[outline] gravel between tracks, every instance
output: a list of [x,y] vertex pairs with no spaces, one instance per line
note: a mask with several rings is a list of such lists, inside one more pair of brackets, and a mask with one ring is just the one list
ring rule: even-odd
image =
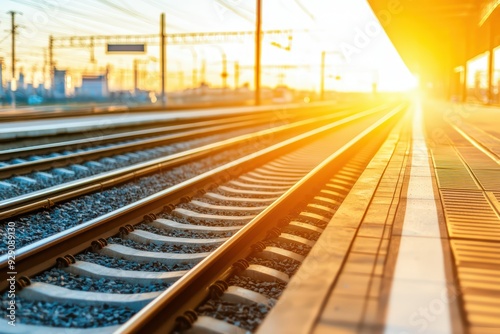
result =
[[71,274],[59,269],[53,268],[51,270],[43,272],[43,273],[31,278],[31,281],[47,283],[74,290],[93,292],[129,294],[162,291],[168,288],[171,284],[163,283],[151,283],[147,285],[134,284],[119,280],[114,280],[102,278],[95,278]]
[[[207,158],[178,167],[172,169],[166,172],[144,177],[132,182],[97,193],[87,195],[63,204],[57,205],[49,210],[45,210],[13,220],[16,226],[16,247],[19,248],[57,233],[91,220],[167,188],[240,157],[253,152],[258,148],[263,148],[271,143],[258,142],[240,149],[228,150]],[[7,249],[7,240],[6,225],[9,220],[3,220],[0,224],[0,254],[5,254]]]
[[[16,296],[16,320],[23,324],[40,325],[58,327],[69,327],[94,328],[121,324],[125,322],[137,312],[128,308],[118,307],[113,307],[108,305],[98,306],[90,306],[66,305],[50,302],[32,302]],[[9,299],[3,298],[1,304],[0,316],[5,318]]]
[[211,245],[195,246],[187,245],[157,244],[152,243],[146,244],[125,239],[111,237],[107,239],[108,244],[117,244],[133,248],[139,250],[151,252],[169,253],[188,254],[202,253],[206,252],[210,252],[216,249],[220,245]]
[[215,205],[227,205],[245,207],[257,207],[267,205],[264,203],[244,202],[232,202],[232,201],[228,203],[215,199],[210,198],[205,196],[201,197],[197,197],[193,199],[210,204]]
[[[3,188],[0,194],[0,201],[36,191],[86,177],[94,175],[154,159],[166,156],[211,143],[240,135],[249,133],[269,128],[268,126],[260,126],[247,129],[242,129],[205,137],[172,144],[155,147],[155,148],[131,151],[131,155],[124,156],[124,153],[107,158],[97,160],[102,166],[96,166],[85,162],[81,164],[88,170],[71,168],[72,164],[70,160],[66,168],[74,172],[74,175],[70,175],[53,172],[52,170],[42,170],[51,174],[53,178],[40,178],[36,173],[32,173],[23,175],[37,181],[36,183],[28,183],[16,180],[12,178],[2,180],[14,185],[13,187],[7,188]],[[48,157],[61,155],[52,153],[44,156]],[[113,147],[114,145],[101,145],[101,147]],[[109,158],[116,161],[110,162]]]
[[164,236],[174,237],[181,238],[204,239],[226,238],[231,236],[234,234],[231,232],[210,232],[204,233],[178,230],[157,228],[146,223],[141,224],[134,227],[137,230],[142,230]]
[[257,280],[249,277],[235,275],[230,278],[227,283],[231,286],[232,285],[238,286],[256,292],[260,293],[270,298],[278,299],[281,294],[285,288],[286,284],[282,282],[269,282]]
[[[197,205],[190,203],[182,203],[176,207],[185,209],[204,214],[214,215],[227,216],[244,216],[255,215],[259,212],[254,211],[232,210],[234,211],[228,210],[220,210],[208,208],[201,207]],[[216,205],[221,205],[234,206],[231,203],[220,203]]]
[[306,232],[293,229],[294,228],[285,227],[283,230],[284,233],[286,233],[294,235],[310,240],[315,241],[319,238],[320,234],[321,233],[315,232]]
[[159,215],[161,216],[159,217],[181,223],[196,225],[211,226],[228,227],[244,225],[246,223],[241,221],[223,220],[208,220],[194,217],[192,218],[190,217],[186,218],[182,217],[178,217],[172,214],[168,213],[164,213]]
[[252,257],[247,260],[252,264],[260,265],[274,269],[285,273],[290,276],[295,272],[300,265],[300,262],[289,259],[278,260],[274,259],[266,259],[258,257]]
[[[241,193],[235,192],[230,192],[226,191],[223,189],[218,188],[211,191],[214,193],[225,196],[229,197],[246,198],[265,199],[276,198],[280,196],[278,195],[271,195],[273,196],[266,195],[248,194]],[[227,187],[232,187],[229,183]]]
[[117,269],[137,271],[160,272],[165,272],[187,270],[191,269],[195,264],[182,263],[171,265],[164,264],[156,261],[151,261],[142,263],[106,256],[91,252],[85,252],[76,255],[75,258],[80,261],[85,261],[104,266],[105,267]]
[[200,306],[197,310],[200,315],[211,316],[235,325],[250,331],[254,331],[262,321],[265,316],[270,310],[270,306],[262,304],[239,304],[231,303],[219,300],[209,300],[204,305]]
[[280,241],[275,239],[270,239],[272,240],[266,240],[262,242],[267,246],[276,247],[291,251],[304,256],[308,254],[311,249],[312,248],[306,245],[301,245],[289,242]]

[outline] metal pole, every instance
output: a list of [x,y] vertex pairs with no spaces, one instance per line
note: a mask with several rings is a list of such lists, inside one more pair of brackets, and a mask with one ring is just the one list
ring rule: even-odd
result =
[[93,65],[94,64],[96,63],[94,51],[94,45],[95,47],[94,40],[94,36],[91,36],[90,39],[90,61]]
[[54,69],[53,50],[53,43],[54,39],[52,35],[50,35],[49,38],[49,66],[50,86],[50,94],[51,96],[54,88]]
[[138,93],[138,59],[134,59],[133,63],[134,81],[134,94],[137,95]]
[[11,15],[11,64],[12,80],[15,81],[16,56],[15,53],[15,39],[17,32],[17,27],[15,23],[15,15],[18,13],[14,11],[10,11],[7,13]]
[[196,88],[198,84],[197,81],[197,54],[196,52],[192,47],[191,50],[193,58],[192,78],[192,82],[193,88]]
[[162,105],[166,105],[165,83],[166,85],[166,50],[165,27],[165,14],[163,13],[161,14],[160,23],[160,52],[161,74],[161,97]]
[[2,105],[1,98],[2,98],[4,94],[3,85],[3,59],[4,58],[0,57],[0,105]]
[[489,51],[488,64],[488,104],[492,104],[493,103],[494,95],[493,86],[494,64],[494,36],[493,21],[490,17],[488,26],[489,32],[489,43],[488,47]]
[[469,50],[471,41],[471,37],[469,32],[471,31],[470,27],[466,26],[464,33],[465,43],[463,58],[463,73],[462,75],[463,81],[461,81],[461,102],[466,102],[467,100],[468,91],[467,84],[468,68],[467,64],[469,55]]
[[206,84],[206,59],[204,58],[202,59],[201,74],[201,82],[204,84]]
[[261,88],[260,86],[261,82],[261,41],[262,37],[261,26],[262,13],[261,8],[261,0],[256,0],[256,23],[255,58],[255,104],[260,106],[261,100],[260,92]]
[[227,57],[224,51],[222,49],[222,73],[221,75],[223,80],[222,81],[222,85],[224,89],[227,88],[227,79],[228,75],[227,70]]
[[14,82],[15,78],[15,64],[16,60],[15,55],[15,29],[16,31],[15,22],[15,12],[10,11],[11,17],[11,58],[12,56],[11,65],[12,79]]
[[235,88],[235,90],[238,89],[239,83],[239,62],[236,61],[234,65],[234,72],[235,72],[234,76],[235,84],[234,82]]
[[321,70],[320,89],[320,100],[323,101],[324,101],[325,97],[324,85],[325,81],[325,65],[326,51],[322,51],[321,56]]

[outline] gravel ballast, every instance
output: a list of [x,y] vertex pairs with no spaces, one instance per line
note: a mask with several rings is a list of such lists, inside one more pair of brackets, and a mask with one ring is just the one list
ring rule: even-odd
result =
[[297,244],[289,242],[286,242],[274,239],[270,239],[272,240],[266,240],[262,242],[267,246],[281,248],[304,256],[308,254],[311,249],[311,247],[306,245]]
[[134,226],[135,230],[143,230],[152,233],[164,236],[181,238],[200,239],[210,239],[225,238],[230,237],[234,234],[231,232],[209,232],[205,233],[189,231],[182,230],[166,229],[157,228],[146,223],[144,223]]
[[210,252],[216,249],[219,245],[214,245],[192,246],[188,245],[156,244],[151,243],[145,244],[131,240],[111,237],[107,239],[108,244],[117,244],[133,248],[138,250],[152,252],[170,253],[187,254],[201,253]]
[[[124,323],[137,312],[133,310],[123,307],[116,307],[107,305],[97,306],[89,306],[65,305],[57,303],[40,301],[38,302],[32,302],[19,297],[16,300],[16,321],[22,324],[62,327],[93,328],[116,325]],[[5,318],[7,314],[6,312],[8,305],[8,299],[2,298],[1,305],[0,315]]]
[[194,264],[185,263],[181,263],[170,265],[155,261],[141,263],[117,258],[100,255],[101,254],[90,252],[84,252],[86,253],[81,253],[75,256],[76,260],[85,261],[103,266],[109,268],[127,270],[136,271],[159,272],[166,272],[188,270],[194,267]]
[[51,284],[70,289],[75,290],[93,292],[129,294],[163,291],[168,288],[171,284],[163,283],[151,283],[147,285],[134,284],[119,280],[114,280],[102,278],[94,278],[72,274],[59,269],[54,268],[30,279],[34,282],[39,282]]
[[272,282],[262,281],[250,278],[250,277],[234,275],[228,280],[228,284],[241,287],[252,291],[260,293],[270,298],[278,299],[281,294],[285,288],[286,284],[282,282]]
[[[188,140],[184,142],[170,144],[148,149],[142,150],[131,151],[130,154],[125,153],[96,160],[100,165],[87,162],[79,163],[87,169],[71,168],[72,163],[69,161],[68,166],[62,167],[75,173],[71,174],[58,173],[53,170],[39,170],[51,174],[53,178],[41,178],[35,173],[26,174],[22,175],[38,181],[35,183],[21,183],[13,178],[0,180],[15,185],[2,190],[0,194],[0,201],[36,191],[68,182],[129,166],[187,150],[240,135],[250,133],[268,128],[268,127],[261,126],[247,129],[243,129],[209,136],[203,138]],[[43,155],[39,157],[50,157],[69,154],[74,152],[62,152]],[[113,148],[113,143],[92,148],[83,149],[82,152],[106,147]]]
[[[57,233],[86,222],[144,198],[221,165],[250,153],[255,150],[252,146],[238,149],[228,150],[204,159],[181,166],[162,173],[144,177],[132,182],[97,193],[90,194],[53,207],[49,210],[45,210],[13,220],[16,230],[16,247],[19,248]],[[6,228],[7,220],[3,220],[0,224],[0,254],[6,253],[7,247],[7,237]]]
[[208,302],[198,308],[197,310],[200,315],[210,316],[227,322],[250,331],[254,331],[262,321],[265,316],[270,310],[270,306],[262,304],[236,304],[227,302],[220,300],[209,300]]

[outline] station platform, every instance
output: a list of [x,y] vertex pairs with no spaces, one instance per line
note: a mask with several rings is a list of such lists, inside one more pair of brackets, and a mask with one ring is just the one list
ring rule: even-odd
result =
[[498,117],[500,109],[432,102],[421,103],[417,101],[413,107],[413,112],[402,129],[392,133],[384,145],[372,160],[350,192],[268,316],[259,328],[259,333],[500,333],[500,202],[500,131],[491,120]]
[[[7,140],[19,138],[39,137],[74,133],[90,131],[100,131],[130,126],[135,126],[153,125],[161,123],[173,123],[178,122],[201,121],[211,119],[215,116],[222,117],[251,115],[257,112],[264,112],[276,110],[283,110],[283,106],[278,105],[276,106],[254,106],[214,108],[208,109],[197,109],[174,111],[174,110],[151,112],[131,112],[115,113],[81,116],[71,116],[70,112],[67,117],[63,117],[48,119],[40,119],[22,120],[16,121],[2,122],[2,126],[0,126],[0,140]],[[290,104],[286,108],[297,108],[304,105],[298,104]],[[319,103],[315,105],[325,105],[325,103]],[[11,111],[10,116],[15,118]]]

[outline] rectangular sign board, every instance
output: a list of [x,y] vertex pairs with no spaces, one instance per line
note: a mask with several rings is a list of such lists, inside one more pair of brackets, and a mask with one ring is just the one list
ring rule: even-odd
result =
[[145,53],[146,49],[146,45],[144,44],[107,44],[107,52],[110,53]]

